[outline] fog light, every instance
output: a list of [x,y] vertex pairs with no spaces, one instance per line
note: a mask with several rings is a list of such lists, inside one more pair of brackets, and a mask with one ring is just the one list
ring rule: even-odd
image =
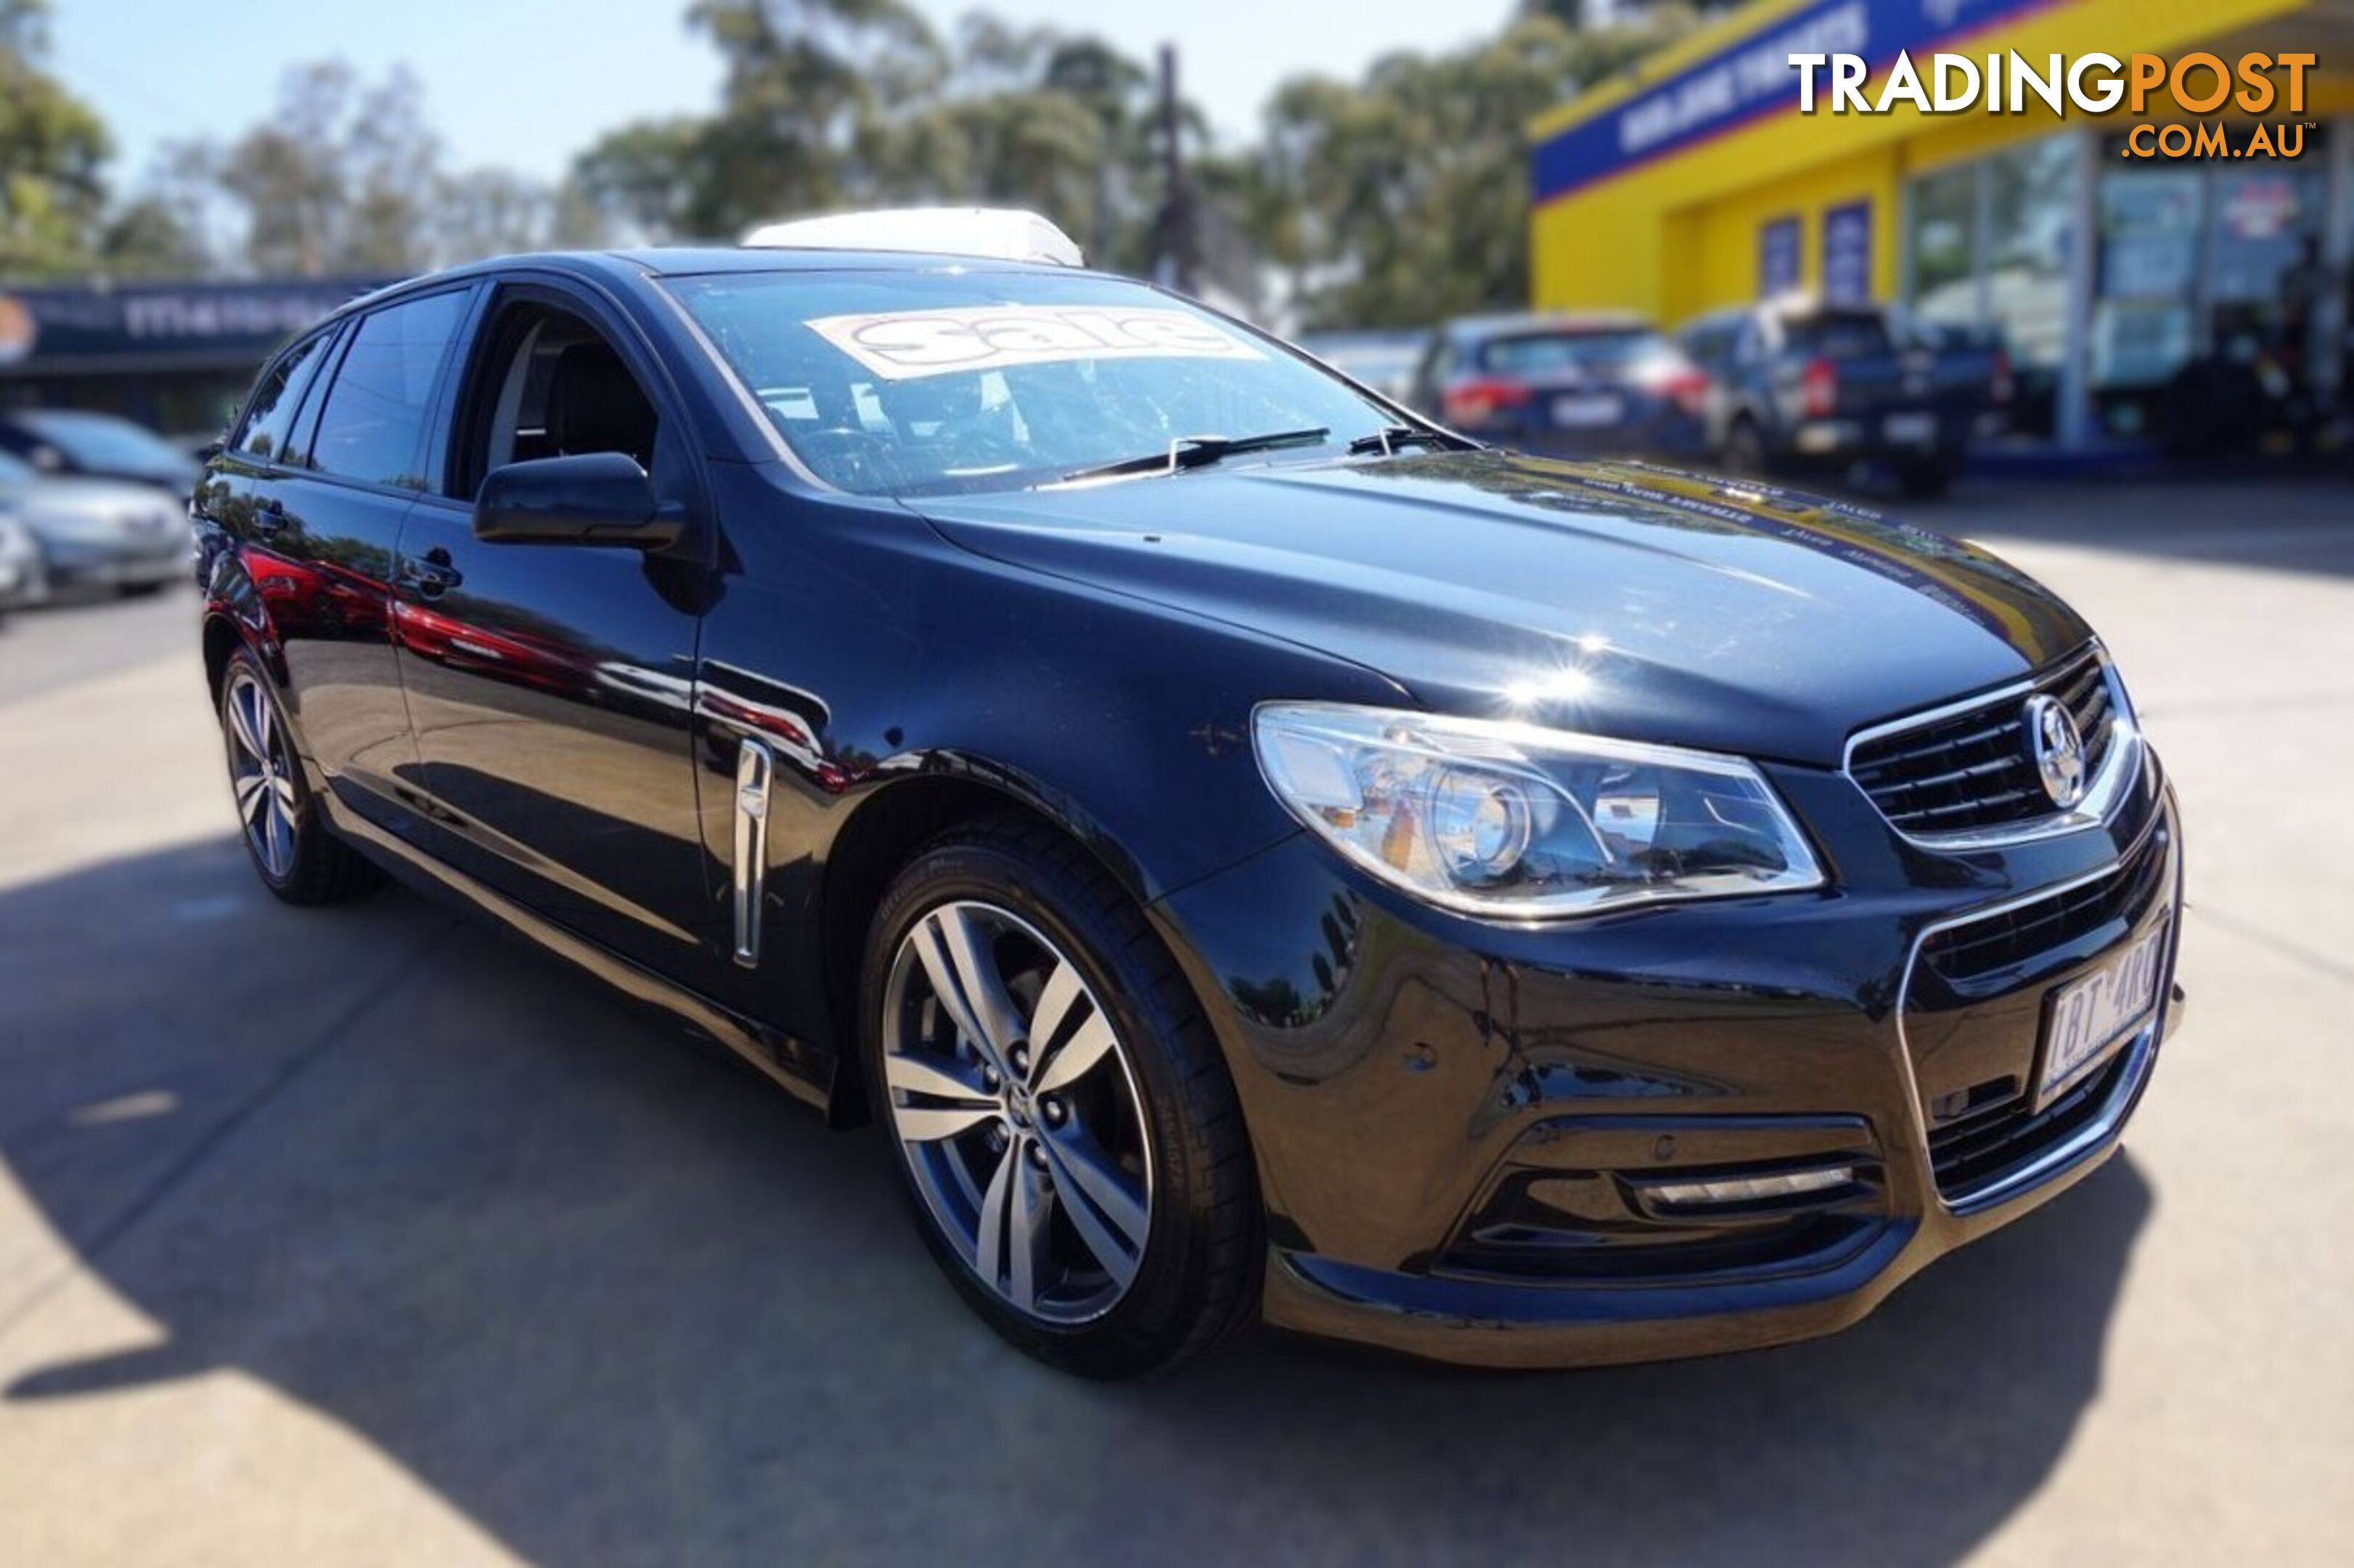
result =
[[1681,1206],[1726,1206],[1795,1198],[1840,1189],[1854,1182],[1853,1167],[1839,1166],[1750,1177],[1678,1182],[1646,1183],[1647,1189],[1656,1201]]

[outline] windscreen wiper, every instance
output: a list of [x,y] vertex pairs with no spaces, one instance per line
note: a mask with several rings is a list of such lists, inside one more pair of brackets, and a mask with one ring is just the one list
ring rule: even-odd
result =
[[1351,456],[1389,455],[1400,448],[1416,445],[1429,446],[1447,450],[1476,450],[1478,443],[1437,429],[1402,425],[1392,425],[1351,440],[1347,450]]
[[1136,475],[1172,474],[1214,463],[1230,456],[1294,447],[1322,444],[1332,433],[1327,426],[1238,437],[1205,434],[1174,438],[1164,450],[1065,473],[1057,482],[1062,483]]

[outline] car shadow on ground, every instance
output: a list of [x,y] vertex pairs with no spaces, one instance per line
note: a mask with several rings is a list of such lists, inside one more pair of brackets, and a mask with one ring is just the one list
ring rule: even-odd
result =
[[249,1373],[358,1434],[519,1553],[538,1561],[1525,1561],[1950,1563],[2040,1487],[2099,1384],[2104,1333],[2152,1193],[2129,1160],[2116,1160],[2061,1202],[1931,1269],[1853,1331],[1805,1346],[1699,1362],[1537,1376],[1468,1373],[1376,1359],[1253,1330],[1162,1383],[1104,1388],[1044,1372],[1003,1348],[966,1313],[910,1233],[873,1138],[833,1136],[776,1091],[614,1002],[564,968],[399,893],[342,911],[292,912],[268,900],[226,839],[109,864],[0,895],[0,1158],[83,1270],[152,1320],[161,1342],[28,1364],[25,1325],[74,1297],[58,1260],[8,1269],[23,1245],[0,1246],[0,1415],[227,1368]]

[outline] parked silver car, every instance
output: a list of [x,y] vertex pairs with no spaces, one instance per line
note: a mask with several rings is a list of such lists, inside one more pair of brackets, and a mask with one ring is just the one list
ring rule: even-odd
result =
[[154,485],[111,480],[45,475],[19,460],[0,452],[0,514],[13,518],[32,538],[38,558],[27,573],[27,582],[51,588],[87,587],[112,588],[126,593],[150,592],[190,574],[192,535],[183,502],[170,491]]
[[31,533],[7,510],[7,498],[0,494],[0,611],[37,602],[48,595],[46,571],[39,548]]

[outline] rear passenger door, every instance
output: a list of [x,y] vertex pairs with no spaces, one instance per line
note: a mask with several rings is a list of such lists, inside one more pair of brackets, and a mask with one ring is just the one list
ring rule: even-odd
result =
[[[401,670],[430,800],[435,853],[573,931],[675,977],[710,983],[696,965],[711,958],[690,712],[700,611],[713,579],[705,560],[709,535],[700,464],[659,364],[631,326],[597,298],[553,278],[504,281],[491,290],[451,392],[429,493],[415,507],[401,535],[393,600]],[[472,501],[485,472],[510,462],[597,452],[623,452],[649,472],[658,496],[689,518],[681,544],[661,550],[570,543],[484,543],[472,531]]]
[[341,804],[373,820],[403,829],[420,779],[390,635],[390,580],[398,531],[421,485],[427,422],[474,288],[461,286],[400,299],[358,316],[313,344],[277,386],[265,386],[223,467],[233,530],[282,656],[286,701],[302,747]]

